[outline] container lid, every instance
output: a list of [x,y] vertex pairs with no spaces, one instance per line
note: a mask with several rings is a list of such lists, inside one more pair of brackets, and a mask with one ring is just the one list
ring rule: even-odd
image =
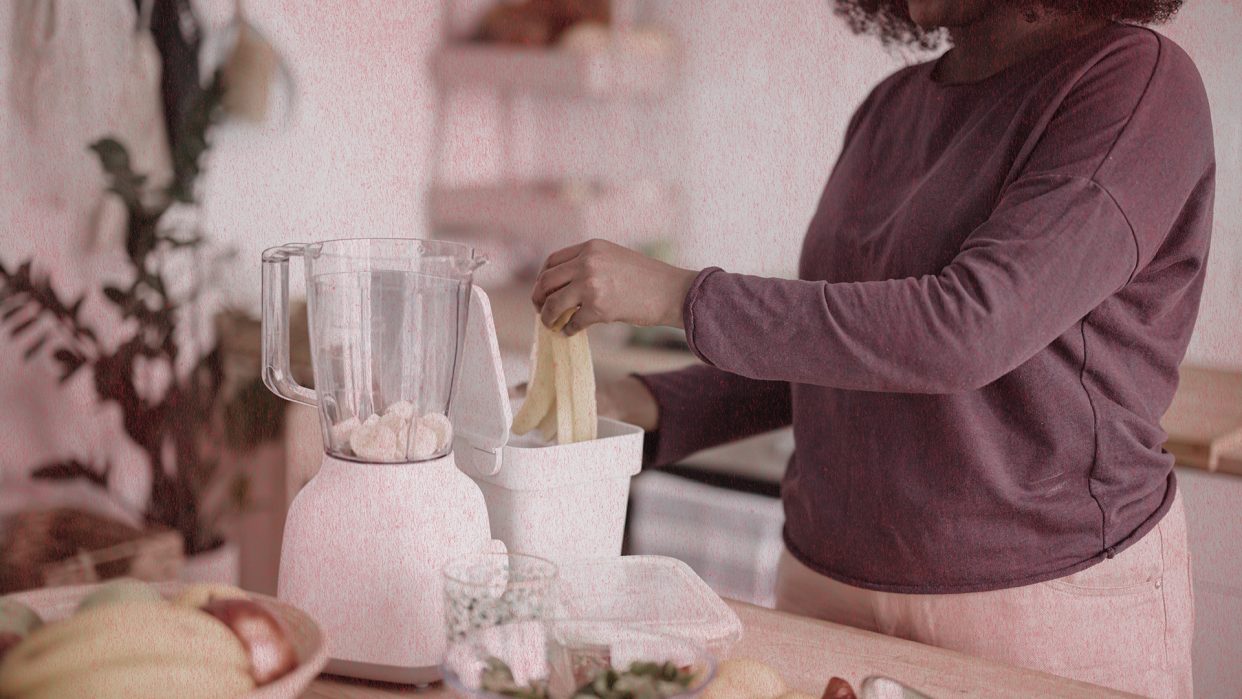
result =
[[472,289],[460,371],[451,413],[455,436],[458,446],[463,439],[469,448],[496,455],[492,476],[500,466],[500,450],[508,442],[512,413],[489,298],[480,287],[472,285]]
[[641,555],[593,559],[558,563],[560,598],[566,618],[620,622],[657,632],[687,638],[725,653],[742,638],[743,627],[735,612],[684,562],[670,557]]

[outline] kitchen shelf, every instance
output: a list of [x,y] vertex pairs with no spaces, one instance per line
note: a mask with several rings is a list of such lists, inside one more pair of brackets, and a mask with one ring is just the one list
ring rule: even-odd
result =
[[531,240],[538,240],[546,247],[553,249],[594,237],[644,239],[666,235],[675,223],[676,195],[671,188],[648,182],[630,182],[591,188],[580,188],[542,183],[522,183],[459,187],[435,187],[431,194],[431,215],[438,227],[483,230],[499,230]]
[[[677,175],[668,173],[685,161],[675,155],[688,139],[672,137],[669,124],[659,121],[667,99],[680,89],[684,53],[676,37],[654,20],[651,8],[631,0],[609,0],[608,22],[583,19],[542,47],[488,42],[465,38],[479,35],[478,2],[463,8],[458,0],[444,0],[444,37],[429,63],[439,102],[434,132],[434,166],[425,209],[432,235],[474,244],[495,262],[479,283],[502,285],[533,274],[550,252],[597,237],[635,248],[672,239],[689,220]],[[447,177],[446,159],[457,154],[447,146],[461,129],[477,129],[468,146],[482,162],[495,162],[495,168]],[[445,115],[447,109],[488,109],[496,107],[495,128],[476,118],[459,123]],[[453,100],[454,93],[472,92],[471,99]]]
[[592,51],[518,47],[483,44],[455,43],[446,45],[433,59],[433,75],[440,85],[448,87],[479,86],[535,94],[552,94],[575,97],[662,95],[671,89],[677,70],[677,52],[671,48],[664,50],[627,49],[624,41],[620,46]]

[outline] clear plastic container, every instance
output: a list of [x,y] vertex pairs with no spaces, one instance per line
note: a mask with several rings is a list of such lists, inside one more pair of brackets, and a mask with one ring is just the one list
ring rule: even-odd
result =
[[697,642],[719,659],[727,659],[732,649],[742,638],[743,628],[740,620],[730,607],[683,561],[663,556],[623,556],[563,563],[559,565],[558,596],[563,618],[620,623],[658,633],[678,636]]
[[[542,695],[557,699],[584,696],[574,691],[593,681],[610,668],[619,672],[637,669],[635,663],[663,665],[670,662],[691,674],[672,691],[663,695],[668,699],[691,699],[702,693],[716,676],[717,660],[700,645],[680,636],[656,633],[629,625],[589,621],[516,621],[473,631],[450,645],[442,667],[445,681],[453,694],[464,699],[503,699],[517,695]],[[631,692],[639,696],[646,694],[631,687]]]

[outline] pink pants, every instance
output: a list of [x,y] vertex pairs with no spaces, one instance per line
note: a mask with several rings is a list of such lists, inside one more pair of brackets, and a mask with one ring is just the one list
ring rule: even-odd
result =
[[914,595],[869,591],[834,581],[807,568],[783,550],[777,574],[776,608],[782,610],[1155,698],[1192,699],[1191,651],[1194,607],[1184,508],[1179,490],[1170,511],[1153,530],[1128,549],[1085,570],[1050,582],[991,592],[937,595]]

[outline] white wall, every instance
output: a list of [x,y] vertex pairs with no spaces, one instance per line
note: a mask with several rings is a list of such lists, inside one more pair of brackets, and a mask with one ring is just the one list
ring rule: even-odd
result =
[[[426,67],[440,32],[439,3],[326,2],[307,5],[251,0],[250,14],[285,51],[299,83],[299,104],[293,124],[284,129],[233,130],[221,133],[207,182],[208,218],[214,236],[237,245],[243,260],[228,288],[235,302],[257,309],[259,251],[268,244],[351,235],[425,234],[424,193],[429,182],[434,92]],[[800,240],[838,150],[846,119],[871,86],[905,60],[885,53],[872,39],[851,36],[822,0],[794,0],[778,3],[672,0],[650,4],[656,18],[673,28],[686,45],[686,88],[657,128],[685,158],[677,163],[689,195],[690,228],[677,240],[677,259],[686,266],[718,265],[741,272],[786,276],[794,274]],[[1196,363],[1242,368],[1242,325],[1232,319],[1242,304],[1242,97],[1240,87],[1242,27],[1238,4],[1225,0],[1191,0],[1175,23],[1161,29],[1181,43],[1198,62],[1213,103],[1219,162],[1216,236],[1200,323],[1187,359]],[[457,179],[483,179],[498,172],[500,135],[495,103],[485,96],[467,95],[454,103],[450,150],[457,167],[450,172]],[[582,132],[540,124],[540,116],[527,112],[525,123],[547,140],[562,130],[576,138]],[[199,0],[211,9],[219,0]]]
[[1242,370],[1242,323],[1237,319],[1242,307],[1242,88],[1242,5],[1232,0],[1188,0],[1175,22],[1160,29],[1184,47],[1196,62],[1208,91],[1213,113],[1218,169],[1213,246],[1200,316],[1187,358],[1189,362]]
[[[813,0],[786,3],[682,2],[653,3],[654,18],[672,29],[686,47],[685,89],[663,112],[653,107],[654,137],[665,140],[664,151],[683,153],[673,173],[688,190],[691,227],[677,242],[679,260],[686,265],[718,264],[738,271],[793,276],[801,237],[832,164],[849,115],[871,85],[899,64],[874,42],[852,37],[824,3]],[[265,28],[293,66],[299,89],[297,113],[289,127],[226,129],[219,136],[207,182],[207,213],[213,235],[236,244],[247,268],[237,270],[236,301],[257,308],[258,254],[266,245],[350,234],[397,234],[423,230],[435,94],[425,69],[440,30],[438,11],[393,10],[380,3],[363,2],[347,15],[342,2],[290,14],[288,4],[257,0],[247,5],[255,22]],[[500,170],[501,129],[496,101],[468,91],[451,101],[447,173],[453,180],[477,180],[496,175]],[[519,168],[577,170],[583,165],[551,155],[557,145],[581,149],[595,113],[548,100],[534,106],[548,117],[541,125],[539,112],[519,112],[539,143],[518,143]],[[210,16],[216,0],[200,0]]]
[[729,270],[775,276],[795,276],[802,238],[839,149],[848,118],[872,86],[901,64],[874,41],[855,38],[822,0],[777,3],[717,2],[678,5],[669,22],[685,40],[687,65],[684,113],[690,137],[690,158],[683,176],[691,196],[691,231],[677,243],[682,263],[691,266],[719,265]]
[[[239,126],[220,129],[204,183],[206,223],[213,238],[234,245],[240,257],[226,286],[231,301],[258,312],[260,252],[266,247],[289,242],[365,236],[386,237],[423,235],[423,197],[429,171],[434,93],[426,65],[439,36],[439,2],[391,3],[378,0],[326,0],[310,4],[254,0],[245,4],[252,20],[283,53],[293,71],[297,90],[296,108],[289,123],[279,121],[260,127]],[[195,0],[206,18],[219,24],[233,0]]]

